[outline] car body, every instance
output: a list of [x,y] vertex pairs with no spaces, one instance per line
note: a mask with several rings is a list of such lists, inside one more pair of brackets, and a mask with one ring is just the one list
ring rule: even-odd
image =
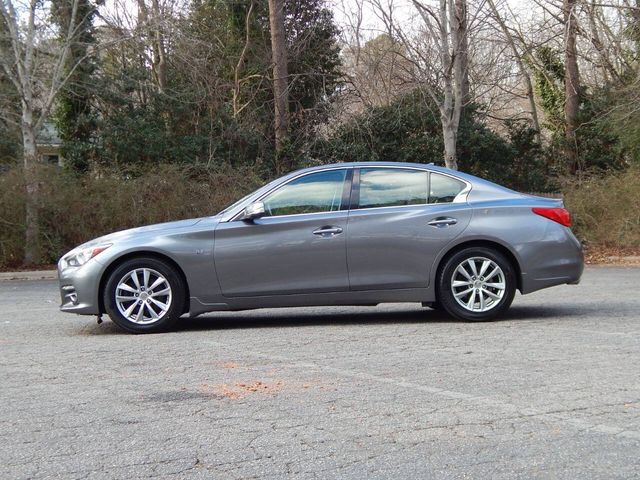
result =
[[[468,174],[426,164],[368,162],[325,165],[293,172],[268,184],[214,216],[141,227],[110,234],[85,243],[62,257],[58,265],[63,311],[85,315],[109,314],[121,326],[130,331],[156,331],[167,326],[156,318],[168,314],[160,305],[173,306],[171,325],[183,314],[193,317],[209,311],[280,307],[335,305],[369,305],[387,302],[417,302],[443,308],[452,315],[469,320],[488,320],[508,307],[516,287],[523,295],[553,285],[578,283],[583,270],[582,247],[571,231],[561,200],[524,195]],[[458,260],[467,266],[451,265],[450,279],[441,280],[446,263],[461,252],[468,252]],[[480,270],[485,274],[499,266],[492,283],[481,279]],[[157,285],[154,295],[144,293],[143,281]],[[470,304],[469,312],[455,311],[457,307]],[[125,323],[135,318],[137,309],[142,322]],[[153,297],[161,289],[172,296]],[[443,294],[452,297],[443,303]]]

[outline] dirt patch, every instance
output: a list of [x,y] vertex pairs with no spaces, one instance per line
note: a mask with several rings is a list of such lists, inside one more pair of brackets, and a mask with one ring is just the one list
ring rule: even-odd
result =
[[241,366],[234,362],[226,362],[221,365],[223,368],[230,369],[235,369],[240,367]]
[[199,391],[202,393],[212,395],[220,398],[224,398],[234,400],[242,399],[252,395],[260,395],[273,396],[283,391],[292,392],[301,392],[316,387],[325,390],[316,383],[286,383],[281,380],[275,380],[273,381],[257,381],[249,383],[240,382],[231,384],[201,384]]
[[281,391],[284,387],[284,382],[280,381],[267,382],[258,381],[251,383],[219,384],[221,385],[202,384],[200,390],[205,393],[212,393],[217,396],[232,399],[240,399],[253,394],[272,395]]

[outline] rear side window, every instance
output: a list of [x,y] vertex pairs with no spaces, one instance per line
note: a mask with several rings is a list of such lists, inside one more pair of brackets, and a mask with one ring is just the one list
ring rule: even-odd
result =
[[346,169],[341,169],[309,174],[293,180],[269,195],[263,199],[266,216],[288,215],[336,211],[340,209],[346,173]]
[[434,173],[431,173],[429,199],[429,203],[451,203],[460,192],[465,188],[465,184],[463,182],[447,176]]
[[368,208],[426,204],[428,200],[428,172],[419,170],[388,168],[361,168],[360,173],[359,196],[359,208]]

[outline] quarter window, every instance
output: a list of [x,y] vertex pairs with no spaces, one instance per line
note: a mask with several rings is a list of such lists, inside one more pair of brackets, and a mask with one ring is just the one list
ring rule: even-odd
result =
[[340,209],[346,173],[344,169],[314,173],[293,180],[269,195],[263,200],[266,216],[287,215],[336,211]]
[[429,203],[451,203],[460,192],[465,188],[465,183],[447,176],[434,173],[431,173],[430,184]]
[[423,204],[427,203],[428,175],[427,171],[391,168],[362,168],[360,172],[359,201],[359,208],[372,208]]

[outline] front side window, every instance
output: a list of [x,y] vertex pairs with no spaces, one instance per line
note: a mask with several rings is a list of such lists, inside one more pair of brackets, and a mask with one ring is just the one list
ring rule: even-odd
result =
[[264,204],[266,216],[288,215],[336,211],[340,209],[347,169],[340,169],[314,173],[293,180],[269,195],[262,200]]
[[429,203],[449,203],[453,202],[456,196],[465,188],[465,184],[462,182],[453,178],[443,175],[432,173],[431,175],[430,184]]
[[359,208],[366,208],[385,207],[426,204],[428,200],[428,172],[420,170],[389,168],[362,168],[360,171]]

